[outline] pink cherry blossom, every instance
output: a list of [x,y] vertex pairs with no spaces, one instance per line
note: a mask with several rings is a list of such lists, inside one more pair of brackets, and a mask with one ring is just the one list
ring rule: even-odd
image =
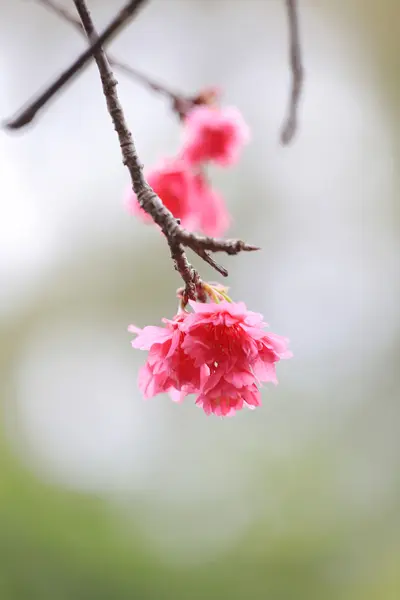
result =
[[[175,217],[180,219],[183,226],[190,231],[198,231],[210,236],[222,236],[230,225],[230,218],[223,198],[210,187],[202,173],[193,171],[188,164],[181,159],[165,161],[147,174],[148,183]],[[152,220],[140,206],[133,191],[129,190],[127,205],[129,211],[142,217],[145,221],[152,222]]]
[[234,107],[228,107],[222,108],[204,105],[193,108],[185,118],[185,133],[182,157],[194,166],[204,162],[212,161],[222,166],[228,166],[233,164],[238,160],[241,148],[249,141],[249,130],[239,110]]
[[292,357],[292,353],[288,349],[288,340],[278,335],[265,331],[266,324],[260,314],[247,310],[245,304],[223,300],[219,302],[202,303],[190,301],[191,313],[183,311],[172,320],[164,319],[165,327],[146,327],[142,330],[130,325],[129,330],[137,334],[137,338],[132,343],[133,347],[150,351],[147,360],[139,375],[139,387],[147,398],[162,392],[168,392],[174,401],[181,401],[189,394],[197,394],[196,404],[202,407],[206,414],[213,413],[220,416],[230,416],[244,407],[253,408],[262,405],[259,387],[261,382],[277,383],[275,368],[279,360]]

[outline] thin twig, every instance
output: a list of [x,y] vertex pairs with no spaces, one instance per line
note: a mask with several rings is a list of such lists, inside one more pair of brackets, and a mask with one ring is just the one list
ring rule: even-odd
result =
[[24,108],[13,118],[4,124],[8,129],[18,129],[30,123],[39,111],[62,87],[82,70],[92,57],[95,52],[104,44],[109,41],[127,24],[137,10],[144,4],[145,0],[130,0],[119,12],[111,22],[104,30],[92,43],[87,50],[80,55],[76,61],[67,69],[46,89]]
[[[186,102],[189,109],[193,103],[192,99],[176,92],[163,84],[155,81],[135,68],[109,55],[108,56],[109,63],[114,67],[126,75],[143,84],[152,91],[163,95],[170,99],[174,108],[179,107],[183,107]],[[86,37],[84,29],[80,21],[73,16],[69,11],[52,0],[32,0],[42,6],[72,25],[72,26]]]
[[132,136],[127,124],[124,113],[117,94],[117,83],[105,53],[95,42],[97,34],[87,7],[85,0],[74,0],[85,32],[89,39],[96,63],[99,71],[108,110],[118,136],[123,160],[130,173],[133,190],[141,207],[151,216],[153,220],[161,229],[167,239],[175,265],[185,283],[185,294],[192,299],[199,297],[197,292],[200,280],[199,276],[187,260],[183,247],[189,247],[225,277],[228,272],[215,262],[209,252],[223,251],[229,254],[236,254],[242,251],[250,251],[259,249],[238,240],[223,240],[197,235],[182,228],[172,214],[163,204],[161,200],[147,183],[143,175],[143,167],[139,159]]
[[303,85],[304,77],[304,70],[302,64],[302,57],[299,30],[299,21],[297,4],[297,0],[285,0],[289,29],[289,45],[290,63],[292,80],[288,111],[281,133],[281,142],[285,145],[289,144],[292,140],[296,132],[298,124],[298,115],[299,103]]

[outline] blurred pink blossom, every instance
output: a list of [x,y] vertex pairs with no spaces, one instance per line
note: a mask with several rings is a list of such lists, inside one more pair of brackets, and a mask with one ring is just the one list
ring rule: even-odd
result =
[[[156,167],[150,170],[146,174],[146,178],[148,183],[175,217],[181,219],[183,226],[191,214],[193,209],[193,197],[194,177],[184,161],[179,160],[164,160]],[[135,194],[132,189],[129,189],[127,200],[127,206],[129,211],[133,214],[139,215],[146,221],[153,222],[152,218],[140,207]]]
[[[229,215],[224,201],[222,197],[210,187],[202,173],[193,171],[187,163],[181,159],[166,160],[157,167],[147,173],[147,181],[173,215],[181,220],[182,226],[191,231],[200,231],[206,235],[213,236],[222,236],[228,228],[230,221]],[[133,214],[139,215],[147,222],[152,222],[151,217],[141,208],[133,191],[129,190],[127,201],[128,210]]]
[[223,108],[203,105],[193,108],[187,115],[184,122],[184,139],[182,157],[194,166],[204,162],[212,161],[222,166],[229,166],[237,162],[242,148],[249,140],[250,135],[248,127],[238,109],[234,107],[227,107]]

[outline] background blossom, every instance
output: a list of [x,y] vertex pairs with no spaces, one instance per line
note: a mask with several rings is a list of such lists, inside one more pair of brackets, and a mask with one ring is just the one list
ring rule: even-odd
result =
[[183,149],[182,153],[184,158],[190,163],[195,165],[205,162],[214,162],[225,167],[233,165],[239,158],[241,149],[249,140],[249,130],[239,110],[235,107],[220,107],[198,106],[189,112],[185,120]]

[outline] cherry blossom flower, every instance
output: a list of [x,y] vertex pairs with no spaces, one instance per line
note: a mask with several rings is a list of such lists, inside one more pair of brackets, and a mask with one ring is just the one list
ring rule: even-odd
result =
[[193,165],[197,165],[205,162],[212,161],[222,166],[228,166],[237,162],[242,148],[249,140],[249,130],[239,110],[234,107],[221,108],[213,106],[202,105],[193,108],[188,114],[185,119],[184,141],[182,154],[183,158]]
[[[147,174],[148,183],[175,217],[180,219],[183,226],[190,231],[198,231],[210,236],[222,236],[230,225],[230,218],[223,198],[211,188],[203,174],[192,170],[188,164],[181,159],[165,161]],[[151,217],[141,208],[133,191],[129,190],[127,201],[128,210],[133,214],[138,215],[148,222],[152,222]]]
[[197,394],[196,404],[202,407],[206,414],[213,413],[220,416],[229,416],[245,407],[254,408],[261,405],[260,384],[265,381],[277,384],[275,367],[277,362],[293,355],[288,349],[288,339],[266,331],[262,315],[248,310],[243,302],[234,303],[226,295],[226,288],[204,284],[204,288],[214,301],[204,303],[188,301],[192,312],[183,310],[172,320],[164,319],[165,327],[146,327],[142,330],[131,325],[128,329],[138,336],[132,343],[133,347],[150,351],[147,360],[139,375],[139,387],[147,399],[161,392],[168,392],[174,401],[181,401],[189,394]]

